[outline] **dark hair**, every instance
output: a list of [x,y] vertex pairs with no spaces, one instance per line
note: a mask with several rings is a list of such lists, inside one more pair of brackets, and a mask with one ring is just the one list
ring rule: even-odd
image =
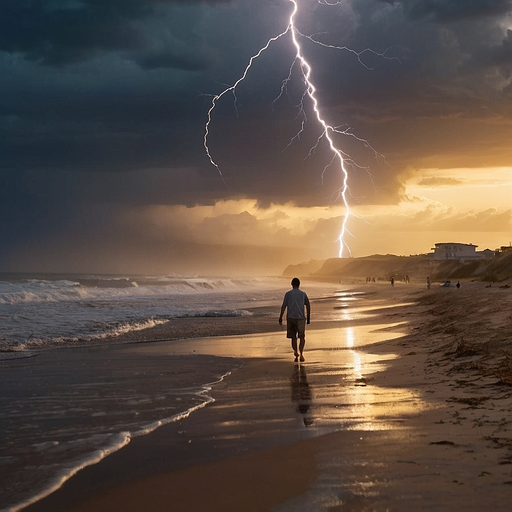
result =
[[298,287],[300,286],[300,282],[299,278],[295,277],[294,277],[291,282],[291,285],[294,286]]

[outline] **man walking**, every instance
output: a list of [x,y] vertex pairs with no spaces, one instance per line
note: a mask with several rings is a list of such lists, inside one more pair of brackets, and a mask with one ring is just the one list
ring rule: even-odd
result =
[[[291,280],[292,289],[285,293],[282,305],[278,324],[282,324],[284,312],[287,310],[287,314],[286,318],[287,324],[287,338],[291,338],[291,344],[295,357],[295,362],[299,361],[303,362],[305,360],[303,354],[305,343],[305,325],[310,323],[310,303],[306,293],[299,289],[300,285],[300,280],[296,277]],[[307,318],[304,313],[304,305],[306,309]],[[300,341],[298,348],[297,346],[297,337]]]

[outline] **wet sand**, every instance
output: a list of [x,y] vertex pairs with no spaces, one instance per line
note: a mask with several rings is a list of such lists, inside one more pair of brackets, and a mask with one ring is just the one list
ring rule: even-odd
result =
[[[213,390],[216,402],[179,422],[132,441],[129,446],[79,473],[54,494],[25,510],[32,511],[164,511],[294,511],[433,510],[468,511],[491,507],[499,511],[509,510],[512,493],[512,433],[511,429],[512,383],[512,291],[479,283],[462,283],[461,290],[434,287],[430,290],[398,283],[395,287],[380,285],[366,287],[378,309],[372,317],[342,317],[347,309],[340,309],[338,321],[328,314],[340,306],[328,301],[316,304],[316,311],[323,310],[325,321],[311,324],[308,334],[305,365],[294,365],[283,331],[276,329],[277,316],[268,316],[265,310],[247,323],[240,319],[224,319],[217,334],[232,336],[193,340],[188,348],[196,353],[211,351],[214,340],[216,355],[249,356],[242,366]],[[159,339],[187,338],[187,322],[196,333],[199,323],[208,331],[207,321],[185,322],[171,333],[162,329],[144,333]],[[152,350],[161,355],[179,353],[178,345],[172,342],[126,346],[126,350]],[[388,340],[360,348],[358,337],[380,335]],[[254,327],[260,334],[245,333]],[[382,306],[415,302],[388,308]]]

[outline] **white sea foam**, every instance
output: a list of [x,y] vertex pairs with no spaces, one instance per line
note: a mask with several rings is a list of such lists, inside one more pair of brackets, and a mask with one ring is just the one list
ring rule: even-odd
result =
[[[127,332],[143,330],[166,322],[175,317],[213,317],[250,315],[247,308],[263,300],[274,300],[282,293],[269,285],[269,279],[226,279],[149,277],[119,278],[87,276],[69,276],[57,279],[17,279],[5,280],[0,273],[0,351],[16,351],[39,350],[79,343],[101,341]],[[272,285],[276,287],[276,280],[271,280]]]
[[0,512],[17,512],[38,501],[49,495],[57,490],[68,480],[84,468],[99,462],[107,456],[117,451],[127,445],[130,441],[131,437],[128,432],[122,432],[120,433],[111,435],[110,444],[101,449],[96,450],[84,456],[78,460],[70,461],[62,465],[51,479],[49,479],[41,490],[32,496],[19,503],[0,510]]
[[[133,438],[147,435],[161,427],[187,418],[194,412],[216,401],[210,394],[214,385],[224,380],[232,372],[227,372],[216,381],[204,385],[198,390],[194,390],[193,394],[201,398],[201,402],[173,415],[147,424],[143,424],[132,431],[123,431],[118,433],[98,434],[85,439],[75,439],[72,443],[77,446],[84,445],[101,445],[101,447],[88,452],[80,456],[61,464],[53,476],[46,481],[41,488],[15,505],[0,509],[0,512],[17,512],[53,493],[61,487],[67,481],[84,468],[98,463],[106,457],[128,445]],[[42,451],[60,446],[58,442],[45,442],[32,445],[36,451]],[[63,451],[69,450],[69,446],[63,447]]]
[[[232,291],[241,291],[245,289],[254,289],[268,286],[268,280],[258,279],[233,279],[225,278],[221,279],[191,278],[143,278],[135,281],[128,278],[116,279],[87,277],[74,280],[61,279],[57,281],[29,279],[12,282],[0,280],[0,304],[38,303],[47,302],[57,302],[79,300],[92,300],[155,297],[169,295],[192,295],[200,293],[209,293]],[[116,283],[126,283],[121,285]]]

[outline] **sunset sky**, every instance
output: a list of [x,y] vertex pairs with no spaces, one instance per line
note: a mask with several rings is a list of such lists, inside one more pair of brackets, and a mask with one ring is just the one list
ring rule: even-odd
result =
[[[332,158],[322,134],[307,97],[303,103],[308,120],[302,133],[299,105],[304,89],[298,67],[293,67],[287,90],[280,94],[296,53],[289,33],[274,42],[256,61],[236,90],[237,104],[229,93],[220,99],[211,117],[209,148],[224,177],[211,165],[202,145],[211,98],[239,80],[249,60],[267,41],[285,30],[294,4],[289,0],[1,0],[0,13],[0,271],[24,271],[192,274],[280,274],[287,264],[338,256],[338,235],[345,209],[337,193],[341,184],[340,169],[328,165]],[[426,253],[438,242],[474,243],[481,250],[510,244],[512,233],[512,0],[298,0],[297,26],[304,54],[310,63],[321,115],[328,123],[353,135],[335,135],[336,146],[351,158],[348,163],[351,213],[346,241],[354,257],[389,253],[403,255]]]

